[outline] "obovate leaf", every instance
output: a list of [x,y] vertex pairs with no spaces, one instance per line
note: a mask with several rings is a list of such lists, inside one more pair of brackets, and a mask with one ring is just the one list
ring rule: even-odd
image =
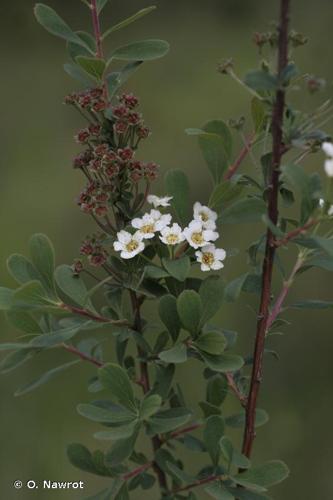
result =
[[163,361],[167,363],[172,363],[176,364],[186,362],[187,360],[187,349],[185,344],[181,343],[176,345],[170,349],[168,350],[163,351],[159,354],[159,358]]
[[260,466],[254,467],[232,478],[240,485],[248,486],[250,484],[255,486],[259,486],[265,488],[272,486],[281,482],[289,476],[289,470],[287,466],[284,462],[278,460],[274,460],[266,463]]
[[35,5],[34,12],[37,20],[46,30],[55,35],[68,41],[73,42],[86,47],[86,45],[77,34],[76,35],[73,31],[61,17],[50,7],[46,5],[40,3]]
[[184,282],[188,276],[191,269],[191,265],[189,257],[185,256],[178,259],[172,259],[162,258],[162,262],[164,267],[170,275],[179,281]]
[[23,311],[9,310],[6,314],[8,321],[16,328],[26,333],[30,333],[35,334],[43,332],[38,322],[34,319],[30,313]]
[[40,274],[33,265],[27,258],[22,255],[18,254],[13,254],[8,258],[7,263],[7,267],[9,272],[14,279],[20,284],[24,284],[30,281],[39,280],[40,282],[42,278]]
[[116,399],[120,404],[133,411],[137,413],[137,408],[135,400],[133,388],[130,380],[125,370],[116,364],[108,363],[102,367],[98,370],[99,374],[99,378],[102,384],[106,389],[110,389],[112,397]]
[[0,287],[0,310],[4,311],[9,310],[12,304],[12,300],[14,292],[14,290],[8,288],[2,287]]
[[162,57],[168,53],[169,49],[169,44],[163,40],[152,39],[150,40],[145,40],[131,43],[124,46],[118,48],[112,53],[111,60],[114,59],[134,61],[145,61],[157,59]]
[[116,424],[127,424],[132,423],[136,420],[138,415],[132,412],[125,408],[115,405],[111,406],[111,408],[106,408],[99,406],[95,404],[78,404],[77,409],[78,413],[88,419],[94,421],[101,423]]
[[57,267],[55,273],[55,277],[57,285],[64,294],[71,299],[77,304],[84,307],[87,303],[91,309],[91,302],[86,300],[88,291],[82,279],[78,276],[74,276],[73,272],[71,267],[67,265],[62,265]]
[[141,9],[133,15],[128,18],[123,20],[110,28],[103,34],[102,39],[104,39],[112,33],[126,27],[132,23],[156,9],[156,6],[152,6]]
[[224,287],[225,289],[224,281],[220,278],[216,276],[210,276],[203,281],[200,287],[199,292],[202,304],[202,313],[201,322],[202,326],[205,323],[218,312],[223,302],[224,298]]
[[261,199],[253,197],[248,197],[239,200],[230,206],[225,209],[222,213],[221,218],[222,223],[230,224],[239,223],[260,222],[262,217],[266,210],[266,206],[265,202]]
[[199,294],[192,290],[184,290],[180,295],[177,300],[177,307],[178,313],[184,328],[190,332],[195,335],[198,331],[203,311],[202,310],[202,302]]
[[[225,422],[228,426],[235,428],[242,428],[245,424],[245,411],[242,411],[241,413],[233,415],[226,417]],[[268,413],[265,410],[261,409],[256,409],[255,426],[255,427],[259,427],[267,423],[269,419]]]
[[173,340],[176,341],[178,337],[181,328],[181,324],[177,309],[177,302],[176,298],[172,295],[164,295],[159,302],[159,310],[158,308],[160,318],[168,330]]
[[36,234],[31,237],[29,246],[32,262],[37,270],[43,278],[43,284],[45,284],[47,289],[50,293],[50,296],[56,298],[54,278],[55,254],[53,246],[50,240],[46,235],[42,234]]
[[155,394],[151,395],[149,395],[144,398],[141,404],[140,411],[140,418],[141,420],[145,420],[147,419],[156,413],[160,408],[162,403],[162,399],[159,395]]
[[127,438],[122,439],[115,442],[112,447],[106,454],[106,464],[112,467],[122,463],[124,461],[133,453],[135,445],[139,432],[140,426],[137,424],[131,436]]
[[217,415],[212,415],[207,419],[206,424],[203,435],[204,435],[204,442],[206,446],[214,466],[218,465],[221,452],[220,444],[219,443],[224,433],[224,421],[222,417]]
[[149,435],[153,435],[161,433],[165,433],[170,432],[183,425],[188,422],[192,415],[190,411],[186,408],[177,407],[162,411],[149,418],[148,423],[148,431]]
[[173,197],[172,202],[172,207],[175,211],[181,223],[187,223],[190,216],[189,211],[189,207],[190,187],[188,179],[186,175],[182,170],[178,169],[174,169],[167,172],[164,179],[166,192]]
[[57,376],[58,374],[79,363],[82,360],[76,360],[69,362],[52,369],[48,371],[36,379],[29,383],[21,387],[15,391],[15,396],[19,396],[28,393],[42,385],[46,383],[50,380]]
[[195,342],[194,344],[199,350],[209,354],[215,355],[219,355],[223,353],[226,347],[227,342],[222,332],[214,331],[201,334]]
[[94,434],[94,437],[99,440],[108,440],[115,441],[120,439],[124,439],[130,437],[133,433],[137,424],[137,420],[135,420],[128,424],[124,425],[116,426],[106,431],[100,431]]
[[240,356],[236,355],[227,354],[213,355],[200,350],[200,354],[202,358],[205,363],[211,370],[223,373],[230,371],[236,371],[240,369],[244,364],[244,360]]
[[89,57],[81,55],[81,56],[76,57],[76,61],[81,68],[89,75],[93,77],[96,81],[101,81],[106,67],[106,62],[102,59],[97,58],[93,57]]

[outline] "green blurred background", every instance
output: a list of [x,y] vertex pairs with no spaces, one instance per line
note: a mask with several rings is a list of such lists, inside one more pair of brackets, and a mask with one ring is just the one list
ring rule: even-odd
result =
[[[0,277],[1,285],[13,286],[6,270],[5,259],[12,252],[26,253],[30,235],[35,232],[46,232],[56,245],[58,263],[70,263],[77,254],[80,241],[91,229],[88,218],[79,211],[73,202],[84,181],[71,167],[71,159],[78,150],[72,135],[83,124],[73,110],[62,105],[63,96],[76,86],[62,70],[65,55],[64,44],[44,31],[33,19],[31,0],[14,0],[0,5],[1,69],[0,87],[1,91]],[[120,44],[146,37],[166,38],[171,44],[170,54],[162,60],[144,65],[132,79],[128,88],[140,96],[146,121],[153,128],[153,136],[141,149],[140,158],[159,162],[164,170],[176,167],[185,168],[191,179],[194,198],[206,202],[210,187],[210,181],[194,139],[183,134],[186,127],[198,127],[211,118],[227,119],[249,113],[249,97],[243,90],[216,72],[216,62],[222,58],[234,56],[240,75],[257,64],[256,50],[250,41],[254,31],[266,29],[277,13],[278,0],[157,0],[158,10],[130,27],[115,34],[111,44]],[[256,464],[265,459],[282,458],[291,468],[291,478],[274,490],[274,499],[332,500],[333,439],[331,429],[333,414],[332,387],[333,367],[332,312],[289,312],[285,315],[293,323],[275,343],[282,359],[267,358],[260,405],[270,412],[270,422],[258,431],[254,457]],[[105,487],[107,480],[82,473],[68,463],[64,448],[71,441],[81,442],[92,448],[99,445],[91,436],[97,427],[76,414],[76,404],[93,399],[86,389],[86,381],[95,372],[92,367],[81,364],[31,394],[17,398],[12,397],[15,389],[48,368],[71,359],[69,354],[53,350],[11,374],[1,377],[1,463],[0,482],[1,497],[7,500],[33,498],[37,500],[82,498]],[[293,27],[306,33],[310,39],[308,46],[297,51],[297,60],[302,70],[326,77],[329,84],[325,94],[311,99],[307,96],[295,94],[295,99],[306,111],[331,95],[333,71],[331,61],[333,5],[329,0],[306,1],[293,0]],[[257,302],[250,296],[244,296],[238,305],[224,306],[219,319],[224,326],[239,331],[238,350],[248,354],[255,330],[255,317],[251,307]],[[226,262],[225,275],[228,280],[245,270],[244,250],[253,237],[253,228],[247,226],[227,227],[223,228],[223,247],[241,247],[242,254]],[[290,301],[296,298],[333,298],[331,277],[320,271],[310,271],[300,278],[290,295]],[[84,495],[73,492],[13,490],[12,483],[17,479],[85,480]],[[79,0],[49,0],[50,4],[76,29],[90,28],[88,12]],[[203,398],[204,388],[198,363],[192,362],[177,372],[188,400],[193,403]],[[144,0],[113,0],[104,12],[104,27],[147,5]],[[1,340],[12,340],[15,334],[1,316]],[[139,489],[133,498],[158,499],[157,492],[147,493]],[[199,459],[193,451],[187,458],[190,470],[195,470]],[[322,158],[318,156],[308,162],[309,168],[321,169]],[[237,404],[230,395],[226,412],[236,411]],[[285,252],[286,264],[291,264],[295,254]],[[207,498],[202,491],[198,498]],[[159,195],[163,188],[155,187]]]

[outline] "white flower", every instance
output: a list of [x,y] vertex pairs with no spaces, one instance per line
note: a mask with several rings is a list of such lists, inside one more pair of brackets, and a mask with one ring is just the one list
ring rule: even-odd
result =
[[170,223],[171,219],[171,215],[169,214],[162,215],[159,211],[155,210],[151,210],[151,212],[144,214],[142,218],[137,218],[133,219],[131,223],[134,228],[138,229],[138,231],[142,236],[143,239],[150,239],[154,237],[156,232],[160,231]]
[[195,254],[197,258],[197,262],[201,263],[201,270],[203,271],[218,270],[224,267],[224,265],[222,262],[226,256],[226,251],[223,249],[218,249],[213,245],[207,245],[202,248],[201,251],[196,251]]
[[[329,216],[333,216],[333,205],[332,205],[328,208],[327,212],[328,217]],[[322,209],[325,205],[325,202],[323,198],[320,198],[319,201],[319,205]]]
[[180,243],[184,241],[185,237],[180,226],[176,223],[172,223],[174,224],[170,227],[166,227],[161,230],[161,233],[160,240],[167,245],[175,245]]
[[329,142],[323,142],[322,145],[322,149],[326,155],[330,158],[333,158],[333,143]]
[[328,177],[333,177],[333,144],[330,142],[324,142],[322,145],[322,149],[328,157],[325,161],[324,165],[324,169]]
[[324,165],[324,169],[328,177],[333,177],[333,159],[326,159]]
[[145,246],[144,244],[142,235],[138,231],[133,235],[125,230],[121,230],[117,235],[118,240],[114,242],[113,246],[116,251],[121,252],[120,255],[123,259],[128,259],[132,258],[144,250]]
[[202,222],[204,228],[213,230],[217,227],[216,226],[217,213],[210,209],[209,207],[202,205],[198,202],[197,201],[194,205],[193,209],[194,215],[194,220],[197,220]]
[[163,207],[165,207],[170,206],[170,205],[169,201],[174,197],[170,196],[172,197],[167,196],[163,197],[159,197],[155,195],[148,195],[147,200],[148,203],[153,205],[155,209],[156,208],[160,206]]
[[183,232],[185,237],[190,245],[191,246],[196,249],[204,246],[211,241],[215,241],[219,237],[218,233],[213,231],[210,229],[205,229],[202,222],[197,220],[193,220],[189,225],[189,226],[185,228]]

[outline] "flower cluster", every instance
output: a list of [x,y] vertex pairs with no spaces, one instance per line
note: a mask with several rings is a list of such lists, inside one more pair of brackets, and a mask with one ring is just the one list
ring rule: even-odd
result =
[[86,238],[83,242],[80,249],[80,254],[87,257],[88,261],[91,265],[96,267],[101,266],[107,262],[108,254],[104,246],[104,242],[105,236],[102,234],[96,234],[98,235],[93,235]]
[[223,267],[222,261],[227,257],[225,250],[216,248],[213,242],[217,240],[219,236],[216,230],[216,224],[217,214],[208,207],[196,202],[193,208],[193,219],[186,228],[182,229],[177,223],[172,223],[172,218],[170,214],[163,214],[156,208],[170,206],[169,201],[173,198],[169,197],[160,198],[154,195],[150,195],[147,199],[148,203],[152,204],[154,208],[140,218],[134,218],[131,222],[132,228],[136,230],[133,234],[131,232],[123,230],[117,233],[117,239],[114,243],[114,250],[120,252],[120,256],[124,259],[131,259],[143,251],[145,247],[145,240],[149,240],[157,236],[162,243],[171,247],[187,241],[188,246],[196,250],[195,255],[197,260],[201,265],[201,271],[217,270]]
[[144,162],[136,159],[135,155],[139,142],[150,135],[150,130],[146,127],[141,114],[137,110],[139,103],[138,98],[132,94],[123,94],[117,97],[117,102],[113,105],[106,100],[104,89],[96,88],[70,94],[65,99],[65,103],[76,106],[87,119],[88,126],[79,130],[75,136],[76,142],[86,148],[74,158],[73,167],[81,170],[89,181],[78,197],[78,204],[83,212],[99,217],[107,216],[110,204],[122,199],[124,188],[128,181],[136,185],[142,180],[149,184],[157,178],[159,166],[154,162]]

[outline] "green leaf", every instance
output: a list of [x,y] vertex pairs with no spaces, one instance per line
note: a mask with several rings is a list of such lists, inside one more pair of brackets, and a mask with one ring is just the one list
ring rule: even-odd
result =
[[125,408],[113,405],[111,409],[104,408],[93,404],[78,404],[77,409],[78,413],[88,419],[94,421],[101,423],[116,424],[124,424],[134,422],[137,418],[137,414],[132,412]]
[[247,272],[228,283],[225,289],[225,298],[226,302],[233,302],[237,300],[249,275]]
[[157,434],[170,432],[183,425],[186,424],[191,417],[191,412],[186,408],[177,407],[162,411],[149,418],[148,425],[148,429],[149,435],[153,435]]
[[176,341],[178,337],[181,328],[181,324],[177,309],[177,299],[172,295],[168,294],[160,298],[158,311],[161,320],[169,332],[173,340]]
[[37,280],[41,281],[42,280],[41,276],[32,264],[27,258],[19,254],[13,254],[8,258],[7,263],[7,267],[9,272],[14,279],[20,284],[24,284],[28,282],[33,280]]
[[150,40],[145,40],[131,43],[124,46],[118,48],[112,53],[111,60],[114,59],[134,61],[145,61],[157,59],[162,57],[168,53],[169,49],[169,44],[163,40],[152,39]]
[[218,312],[223,302],[224,298],[224,290],[225,286],[223,280],[217,276],[210,276],[202,282],[199,291],[203,309],[202,311],[201,324],[204,324]]
[[119,89],[129,78],[141,65],[143,61],[135,61],[129,63],[123,67],[120,71],[110,73],[106,78],[106,80],[110,97],[114,96],[114,95]]
[[140,411],[140,418],[141,420],[145,420],[147,419],[156,413],[160,408],[162,403],[162,399],[159,395],[155,394],[151,395],[149,395],[144,398],[141,404]]
[[38,333],[42,333],[42,330],[38,322],[27,312],[23,311],[9,310],[6,314],[8,321],[16,328],[26,333],[32,333],[36,334]]
[[64,294],[71,299],[77,304],[84,307],[87,303],[91,306],[90,302],[86,300],[88,291],[82,279],[78,276],[74,276],[73,272],[71,267],[67,265],[62,265],[57,267],[55,273],[55,278],[57,285]]
[[112,33],[126,27],[132,23],[156,9],[156,6],[149,6],[151,7],[147,7],[140,10],[136,13],[128,18],[118,23],[110,28],[103,34],[102,39],[104,39]]
[[139,432],[140,428],[138,424],[135,428],[133,433],[130,437],[116,441],[110,450],[106,453],[106,464],[110,466],[115,466],[120,464],[128,458],[133,453],[135,445]]
[[272,498],[260,493],[255,492],[247,490],[244,488],[234,488],[228,487],[228,491],[233,495],[233,498],[237,498],[239,500],[272,500]]
[[195,482],[196,478],[195,477],[188,474],[184,471],[171,462],[167,462],[167,465],[168,469],[172,476],[184,483],[186,484],[190,484],[194,482]]
[[209,354],[218,355],[222,354],[224,352],[227,343],[223,333],[217,331],[214,331],[201,334],[194,344],[199,350]]
[[221,120],[214,120],[209,122],[203,127],[202,132],[199,136],[198,140],[201,151],[209,169],[215,184],[219,183],[228,165],[231,156],[232,146],[232,138],[229,127]]
[[266,212],[266,206],[265,202],[261,199],[253,197],[249,197],[238,200],[230,206],[225,209],[222,213],[221,222],[227,224],[243,223],[256,222],[260,222],[263,214]]
[[102,367],[98,370],[99,374],[99,378],[102,384],[106,389],[110,389],[112,395],[120,404],[133,411],[136,412],[137,408],[135,400],[133,388],[130,380],[125,370],[116,364],[108,363]]
[[4,374],[9,372],[17,368],[22,365],[30,359],[31,359],[36,352],[36,349],[27,350],[21,349],[22,350],[15,351],[9,354],[2,359],[0,363],[0,373]]
[[177,307],[178,313],[184,328],[193,334],[197,333],[199,328],[202,315],[202,302],[199,294],[192,290],[184,290],[179,296],[177,300]]
[[187,361],[187,349],[185,344],[181,343],[176,345],[170,349],[168,350],[163,351],[159,354],[159,358],[163,361],[167,363],[179,364]]
[[225,377],[218,374],[209,379],[207,384],[206,393],[206,399],[208,403],[216,407],[221,406],[226,397],[228,393],[228,385],[227,381]]
[[[234,428],[242,428],[245,424],[245,411],[242,411],[241,413],[229,416],[225,420],[226,425],[227,425]],[[259,427],[267,423],[269,419],[269,417],[266,411],[262,409],[256,409],[255,427]]]
[[223,436],[220,441],[220,446],[223,456],[227,462],[229,469],[233,465],[239,468],[244,469],[248,469],[251,465],[250,460],[244,455],[240,453],[235,449],[234,449],[233,445],[231,441],[227,436]]
[[2,287],[0,287],[0,310],[5,310],[3,311],[10,309],[12,302],[14,292],[15,291],[8,288]]
[[240,369],[244,364],[244,360],[240,356],[228,354],[212,355],[202,351],[200,351],[200,354],[208,368],[212,369],[211,370],[223,373],[231,371],[236,371]]
[[104,60],[99,58],[83,56],[79,56],[75,59],[78,64],[87,74],[91,76],[98,81],[101,81],[106,67],[106,64]]
[[72,30],[54,10],[48,6],[40,3],[35,5],[34,11],[37,21],[48,31],[54,35],[64,39],[70,42],[76,43],[80,45],[87,46],[80,37],[72,31]]
[[259,486],[264,488],[272,486],[281,482],[289,476],[289,470],[287,466],[284,462],[277,460],[273,460],[275,461],[270,461],[260,466],[254,467],[246,471],[239,474],[233,478],[238,484],[246,486],[250,484],[252,485]]
[[134,420],[128,424],[124,425],[116,426],[106,431],[100,431],[94,434],[94,437],[99,440],[108,440],[115,441],[120,439],[124,439],[130,437],[132,435],[137,424],[137,420]]
[[76,360],[69,362],[52,369],[48,371],[36,379],[29,383],[16,390],[14,395],[19,396],[28,393],[42,385],[46,383],[55,377],[60,373],[80,362],[80,360]]
[[277,77],[265,71],[261,70],[254,70],[247,73],[244,79],[244,83],[249,87],[259,92],[264,91],[276,91],[278,86],[278,82]]
[[87,73],[81,69],[82,68],[75,64],[65,63],[64,68],[65,72],[72,78],[78,81],[84,85],[86,87],[91,87],[95,85],[95,81],[93,79],[89,77]]
[[239,184],[235,184],[229,180],[225,180],[215,186],[209,200],[209,206],[213,209],[218,211],[222,209],[225,205],[238,198],[242,192],[245,186]]
[[63,342],[67,341],[72,338],[82,329],[92,323],[89,321],[85,322],[80,324],[73,327],[68,328],[55,331],[47,334],[39,335],[32,340],[28,345],[31,347],[49,348],[62,343]]
[[289,307],[297,309],[332,309],[333,307],[333,302],[329,301],[313,300],[303,300],[305,301],[300,301],[289,306]]
[[257,133],[261,132],[265,123],[266,113],[265,107],[263,102],[258,98],[254,97],[251,102],[251,113],[255,131]]
[[204,438],[204,442],[206,446],[214,466],[218,465],[221,452],[220,445],[219,443],[224,433],[224,422],[222,417],[217,415],[212,415],[207,419],[205,427],[203,433]]
[[45,290],[39,281],[32,281],[25,284],[16,290],[13,295],[12,300],[12,305],[14,308],[42,310],[43,309],[51,306],[55,307],[59,307],[59,303],[50,300],[46,295]]
[[84,446],[78,443],[71,443],[67,448],[67,453],[70,463],[74,466],[81,470],[102,476],[112,476],[112,471],[107,468],[102,461],[104,461],[104,455],[100,452],[96,452],[93,454]]
[[230,493],[225,488],[222,483],[223,482],[216,482],[212,484],[205,488],[205,490],[208,494],[208,495],[217,500],[234,500],[235,497]]
[[43,278],[43,282],[51,293],[51,297],[56,297],[55,290],[54,276],[55,258],[55,254],[53,246],[50,240],[46,235],[42,234],[34,234],[30,240],[30,245],[29,245],[32,262],[37,270]]
[[178,218],[182,223],[187,223],[190,217],[189,210],[190,187],[189,182],[187,177],[183,171],[179,169],[174,169],[172,170],[168,170],[164,178],[166,191],[169,195],[173,197],[172,203],[172,207],[175,211]]
[[160,267],[153,265],[147,265],[145,268],[145,276],[148,278],[156,279],[157,280],[165,278],[169,276],[169,273],[164,270]]
[[103,9],[106,5],[108,1],[109,0],[96,0],[97,10],[98,14],[100,14]]
[[176,279],[181,282],[185,281],[189,274],[191,269],[191,265],[189,257],[185,256],[178,259],[172,259],[162,258],[162,262],[164,267],[172,277]]

